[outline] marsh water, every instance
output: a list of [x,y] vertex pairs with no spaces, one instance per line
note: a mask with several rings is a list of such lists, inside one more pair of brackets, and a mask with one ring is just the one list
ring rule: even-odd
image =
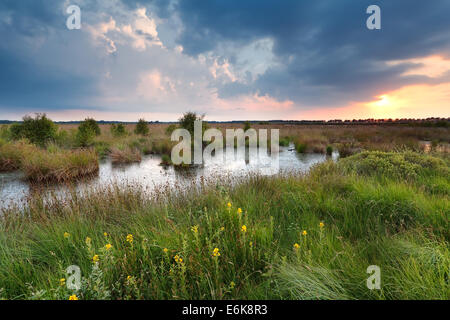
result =
[[[166,167],[160,165],[162,157],[155,155],[144,156],[140,163],[125,165],[113,165],[110,160],[101,160],[98,175],[94,177],[76,182],[74,186],[77,190],[81,190],[112,185],[137,185],[141,186],[150,192],[159,188],[176,186],[188,188],[194,184],[200,183],[201,179],[211,179],[238,178],[244,177],[253,173],[260,173],[260,163],[255,161],[249,161],[249,151],[246,152],[246,157],[224,162],[223,158],[216,156],[204,161],[203,165],[190,168],[176,169],[172,166]],[[68,186],[62,184],[36,188],[27,182],[20,171],[8,173],[0,173],[0,210],[13,206],[23,207],[27,198],[33,193],[37,192],[43,195],[53,192],[63,195],[67,192]],[[277,161],[280,173],[299,172],[306,172],[314,165],[330,158],[337,159],[339,154],[335,153],[330,157],[322,154],[298,154],[291,145],[290,147],[280,147],[279,157]],[[267,156],[264,163],[275,161],[273,157]]]

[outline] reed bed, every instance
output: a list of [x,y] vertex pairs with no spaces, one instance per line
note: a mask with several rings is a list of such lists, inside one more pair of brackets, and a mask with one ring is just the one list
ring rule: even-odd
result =
[[113,164],[127,164],[141,162],[142,159],[140,151],[138,149],[134,149],[129,147],[126,147],[121,149],[117,148],[113,148],[111,151],[110,156],[111,159]]
[[47,150],[37,149],[33,152],[22,159],[22,170],[24,171],[26,179],[35,183],[52,182],[65,182],[96,174],[99,169],[98,157],[96,151],[91,149],[67,150],[58,150],[54,152],[48,152]]
[[31,145],[24,141],[19,141],[14,143],[0,142],[0,172],[5,172],[17,170],[21,168],[23,159],[28,156],[37,151],[37,147]]

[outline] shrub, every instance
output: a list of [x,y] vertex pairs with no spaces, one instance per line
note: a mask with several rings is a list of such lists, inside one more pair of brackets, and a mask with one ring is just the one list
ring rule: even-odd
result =
[[279,141],[279,145],[284,147],[288,147],[290,143],[290,141],[291,141],[289,137],[282,137]]
[[143,119],[139,119],[139,120],[134,131],[136,135],[147,135],[149,132],[148,123]]
[[249,121],[245,121],[244,124],[244,131],[246,131],[251,128],[251,125]]
[[161,160],[161,165],[166,166],[171,165],[172,163],[170,156],[169,156],[165,154],[163,154]]
[[101,130],[99,126],[95,120],[91,118],[86,118],[78,127],[78,129],[75,137],[76,145],[79,147],[86,147],[91,146],[94,144],[94,140],[95,136],[99,136],[101,134]]
[[[194,125],[195,121],[200,121],[204,119],[204,115],[200,116],[198,115],[194,112],[187,112],[179,119],[180,127],[185,129],[189,131],[192,136],[194,135]],[[202,125],[202,136],[207,127],[207,123],[203,122]]]
[[332,155],[333,149],[334,148],[330,145],[329,144],[326,148],[326,154],[328,155]]
[[412,152],[404,152],[400,153],[392,152],[383,152],[376,151],[372,152],[363,152],[341,160],[339,164],[345,170],[349,172],[355,172],[362,175],[371,175],[399,179],[407,179],[416,178],[417,176],[438,175],[449,179],[450,171],[444,160],[428,155],[424,155]]
[[45,114],[36,114],[35,118],[28,116],[24,116],[22,124],[13,124],[10,129],[12,134],[13,138],[17,139],[24,138],[28,139],[32,143],[40,146],[44,146],[48,142],[55,139],[57,131],[57,126],[51,120],[47,118]]
[[95,133],[91,128],[86,128],[82,130],[78,130],[76,134],[75,140],[78,147],[87,147],[93,145],[94,141]]
[[112,124],[110,129],[113,136],[118,137],[122,137],[127,135],[127,131],[125,127],[122,123],[118,123],[120,124]]
[[307,145],[303,143],[299,143],[296,145],[296,149],[298,153],[305,153],[306,151]]
[[101,134],[101,130],[98,124],[95,119],[91,118],[87,118],[79,125],[78,130],[82,132],[85,131],[90,131],[94,133],[96,135],[94,136],[99,136]]

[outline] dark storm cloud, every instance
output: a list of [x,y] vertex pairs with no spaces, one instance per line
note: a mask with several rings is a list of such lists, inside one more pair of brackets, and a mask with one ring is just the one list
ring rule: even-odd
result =
[[58,16],[62,7],[62,2],[57,0],[23,0],[19,1],[15,0],[2,0],[0,3],[0,12],[8,16],[11,20],[7,23],[0,21],[0,25],[2,34],[6,32],[15,32],[26,35],[32,36],[46,32],[52,26],[58,25],[58,23],[62,24]]
[[[69,34],[65,26],[66,18],[62,1],[54,0],[23,0],[19,1],[3,0],[0,5],[0,111],[22,110],[26,111],[43,109],[48,110],[61,110],[73,107],[80,109],[84,108],[80,103],[96,92],[96,81],[92,75],[76,72],[78,62],[74,59],[76,47],[71,48],[71,43],[75,38],[78,45],[80,36],[73,33]],[[65,56],[55,45],[55,40],[67,52],[74,52]],[[66,32],[65,38],[59,35]]]
[[[401,76],[412,65],[407,65],[387,67],[383,62],[423,56],[435,53],[449,52],[450,36],[450,2],[446,0],[438,0],[430,2],[420,0],[386,1],[358,1],[348,0],[334,1],[328,0],[316,1],[271,1],[257,0],[235,1],[228,0],[186,1],[180,0],[175,7],[183,22],[185,28],[179,39],[187,54],[194,55],[215,50],[221,43],[228,42],[244,44],[262,38],[270,37],[274,42],[274,52],[282,65],[268,70],[252,86],[235,84],[223,86],[219,92],[222,98],[248,90],[263,93],[268,93],[282,99],[293,99],[298,102],[317,103],[318,89],[324,95],[328,95],[330,99],[322,98],[323,103],[345,103],[350,99],[368,99],[381,90],[392,90],[420,79]],[[382,14],[382,30],[369,31],[366,27],[366,8],[372,4],[380,5]],[[421,82],[432,81],[423,76]],[[335,97],[340,97],[342,101],[335,101]]]
[[57,109],[63,109],[71,107],[83,108],[78,105],[80,98],[94,94],[94,84],[92,79],[86,77],[65,72],[59,69],[46,68],[35,64],[3,50],[0,50],[0,83],[0,109],[4,106],[9,109],[11,106],[25,108],[30,105],[34,108]]

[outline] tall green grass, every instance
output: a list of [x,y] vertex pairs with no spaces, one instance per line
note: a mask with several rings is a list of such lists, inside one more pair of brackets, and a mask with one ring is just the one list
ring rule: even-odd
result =
[[[384,154],[376,153],[350,157],[339,163],[328,162],[317,166],[309,174],[271,177],[251,176],[237,184],[229,184],[222,179],[184,191],[165,189],[149,196],[138,186],[121,187],[109,186],[80,195],[74,191],[67,200],[32,198],[25,209],[9,209],[4,212],[0,226],[0,285],[5,299],[67,299],[74,294],[81,299],[449,299],[449,209],[448,193],[442,192],[442,188],[449,188],[448,163],[434,157],[417,154]],[[60,278],[66,278],[65,269],[70,265],[81,266],[83,281],[81,291],[75,292],[60,285]],[[381,290],[369,290],[366,286],[368,265],[378,265],[381,269]],[[436,189],[424,187],[422,181],[433,181],[439,175],[441,188]],[[409,167],[421,162],[421,167],[414,167],[416,174],[403,176],[403,167]],[[366,158],[380,158],[380,165],[365,165]],[[383,161],[396,163],[395,168],[384,171]]]
[[23,140],[12,143],[6,142],[0,140],[0,172],[4,172],[17,170],[21,167],[23,159],[37,150],[37,148],[29,144]]

